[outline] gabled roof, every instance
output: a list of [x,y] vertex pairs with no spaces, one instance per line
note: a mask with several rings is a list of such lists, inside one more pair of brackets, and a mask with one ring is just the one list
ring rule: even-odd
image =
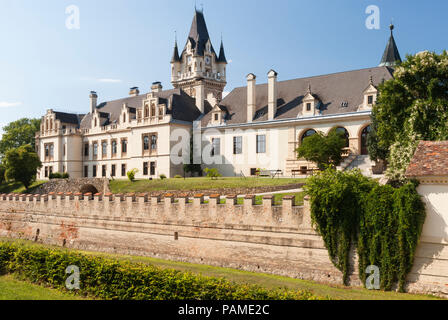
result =
[[[383,81],[391,80],[393,71],[387,67],[374,67],[374,68],[351,71],[305,78],[282,81],[277,83],[278,90],[277,111],[274,120],[289,119],[293,119],[302,115],[303,109],[301,106],[310,86],[311,86],[313,96],[318,99],[318,103],[316,107],[321,115],[329,115],[356,112],[358,111],[359,106],[363,104],[364,95],[364,91],[369,82],[371,76],[374,85],[376,86]],[[228,118],[227,125],[247,123],[247,87],[243,86],[235,89],[220,102],[220,105],[226,108],[228,112]],[[256,85],[256,112],[252,123],[268,121],[268,83]],[[204,128],[211,122],[211,114],[207,112],[201,120]]]
[[[192,122],[198,118],[201,114],[195,103],[195,99],[186,94],[182,89],[172,89],[158,92],[153,92],[153,95],[159,99],[159,103],[165,104],[167,108],[166,113],[171,114],[173,119],[183,121]],[[129,109],[130,113],[135,115],[131,118],[135,119],[136,112],[143,107],[143,101],[147,99],[147,93],[140,95],[101,103],[97,108],[100,113],[101,121],[102,126],[112,123],[118,122],[121,114],[122,108],[125,103]],[[81,128],[91,128],[92,113],[88,113],[83,119],[81,123]]]
[[393,36],[393,32],[394,26],[392,25],[390,26],[391,34],[388,43],[379,66],[385,66],[392,67],[397,65],[397,64],[402,62],[398,49]]
[[[202,12],[196,10],[195,13],[188,38],[187,44],[189,40],[192,44],[192,50],[198,55],[203,56],[206,44],[210,39],[209,35],[204,16]],[[211,46],[211,52],[216,54],[212,45]],[[184,47],[184,52],[186,49]]]
[[407,169],[406,174],[407,177],[437,176],[448,176],[448,141],[421,141],[418,146],[414,155]]
[[69,124],[74,124],[79,125],[81,119],[84,116],[70,113],[58,112],[54,112],[56,116],[56,120],[58,120],[62,123]]

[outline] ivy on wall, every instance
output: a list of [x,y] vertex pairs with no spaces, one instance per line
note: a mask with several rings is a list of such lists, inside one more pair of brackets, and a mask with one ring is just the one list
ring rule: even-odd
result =
[[344,285],[348,281],[350,262],[350,251],[352,247],[356,247],[359,258],[359,274],[364,284],[366,279],[365,269],[369,265],[377,265],[380,270],[380,287],[384,290],[391,290],[394,284],[398,282],[400,292],[404,290],[405,279],[412,267],[415,252],[421,233],[425,217],[425,210],[424,205],[416,190],[417,184],[412,181],[397,189],[389,185],[383,186],[374,180],[364,177],[358,169],[346,172],[338,172],[331,168],[319,174],[310,178],[305,188],[307,193],[311,198],[311,218],[317,232],[322,236],[332,262],[343,274]]

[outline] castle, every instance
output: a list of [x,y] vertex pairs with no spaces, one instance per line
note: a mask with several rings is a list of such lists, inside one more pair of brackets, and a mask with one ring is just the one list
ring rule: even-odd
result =
[[72,178],[89,177],[106,177],[125,178],[128,170],[137,169],[136,179],[155,178],[162,174],[171,177],[183,174],[183,164],[172,159],[179,146],[183,150],[190,150],[190,138],[177,141],[172,137],[182,130],[190,133],[193,129],[201,133],[200,154],[210,155],[213,161],[203,166],[218,168],[224,176],[254,175],[258,168],[281,173],[290,176],[298,172],[304,173],[313,168],[313,164],[297,158],[296,149],[305,138],[319,131],[327,133],[331,130],[342,131],[346,138],[346,155],[349,162],[366,158],[371,109],[376,100],[378,84],[393,77],[393,67],[401,60],[392,32],[380,65],[372,68],[278,82],[278,72],[270,70],[265,84],[256,84],[257,77],[251,73],[247,77],[247,86],[235,89],[223,99],[223,91],[226,85],[226,70],[227,62],[222,41],[218,55],[210,38],[203,13],[196,10],[185,47],[180,53],[176,41],[171,62],[171,82],[174,89],[164,90],[160,82],[153,83],[149,92],[142,95],[137,87],[131,88],[128,98],[98,103],[98,95],[93,90],[90,94],[90,112],[85,115],[66,113],[49,110],[42,119],[40,132],[36,134],[36,148],[43,165],[38,174],[38,179],[48,179],[52,172],[68,172]]

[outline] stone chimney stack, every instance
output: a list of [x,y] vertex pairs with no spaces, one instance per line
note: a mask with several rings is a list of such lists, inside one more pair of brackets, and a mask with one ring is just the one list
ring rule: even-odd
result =
[[195,89],[195,95],[196,105],[199,110],[202,114],[204,113],[204,109],[205,91],[205,87],[203,83],[201,84],[196,86]]
[[273,70],[270,70],[268,74],[268,118],[269,120],[273,120],[276,114],[277,110],[278,91],[277,84],[277,72]]
[[96,107],[97,109],[97,101],[98,97],[96,92],[95,91],[91,91],[90,94],[90,113],[94,114]]
[[134,88],[130,88],[129,96],[130,95],[132,97],[138,96],[140,92],[139,93],[139,88],[137,87],[132,87]]
[[248,123],[252,122],[255,115],[256,107],[256,77],[255,75],[251,73],[251,74],[247,75],[247,121]]
[[153,82],[151,87],[151,91],[154,92],[161,92],[163,88],[162,84],[160,83],[162,82]]

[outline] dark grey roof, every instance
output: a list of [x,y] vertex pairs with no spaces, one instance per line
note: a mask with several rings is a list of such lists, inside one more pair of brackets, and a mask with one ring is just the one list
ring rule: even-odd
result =
[[223,43],[221,40],[220,52],[219,55],[218,62],[222,62],[227,63],[227,61],[225,55]]
[[177,40],[175,43],[173,55],[171,61],[171,63],[178,62],[180,61],[180,59],[178,51]]
[[[182,89],[172,89],[159,92],[154,92],[153,95],[159,98],[159,103],[167,105],[167,114],[171,114],[173,119],[183,121],[192,122],[198,118],[201,114],[195,103],[195,99],[186,94]],[[135,119],[137,110],[143,108],[143,101],[147,99],[147,94],[142,94],[140,95],[102,103],[98,107],[98,111],[100,112],[101,126],[104,126],[109,124],[118,122],[123,104],[126,104],[129,109],[129,112],[134,116],[131,118]],[[82,119],[81,128],[90,128],[91,126],[92,115],[90,112]]]
[[62,123],[69,124],[74,124],[79,125],[82,115],[79,115],[70,113],[58,112],[54,112],[56,116],[56,120],[58,120]]
[[392,25],[390,26],[391,34],[388,43],[385,50],[381,61],[379,66],[385,66],[392,67],[397,65],[397,64],[402,62],[398,49],[393,36],[393,32],[394,26]]
[[[209,35],[204,16],[202,12],[196,10],[190,30],[187,42],[187,44],[189,40],[192,44],[192,49],[194,53],[198,55],[203,56],[206,43],[210,39]],[[213,46],[211,46],[211,52],[215,53]],[[186,47],[182,50],[185,51]]]
[[[312,93],[319,101],[318,108],[321,115],[327,115],[348,113],[357,111],[359,106],[363,103],[363,93],[369,85],[371,76],[375,87],[384,80],[388,80],[392,78],[392,69],[385,67],[374,67],[374,68],[351,71],[278,82],[278,105],[277,112],[275,116],[275,120],[297,118],[302,112],[301,104],[303,99],[306,95],[310,86]],[[220,105],[226,108],[228,113],[227,124],[239,124],[247,122],[247,87],[241,87],[235,89],[222,100]],[[256,86],[256,112],[253,122],[268,121],[268,84],[260,84]],[[207,113],[202,119],[202,126],[207,126],[211,119],[211,113]]]

